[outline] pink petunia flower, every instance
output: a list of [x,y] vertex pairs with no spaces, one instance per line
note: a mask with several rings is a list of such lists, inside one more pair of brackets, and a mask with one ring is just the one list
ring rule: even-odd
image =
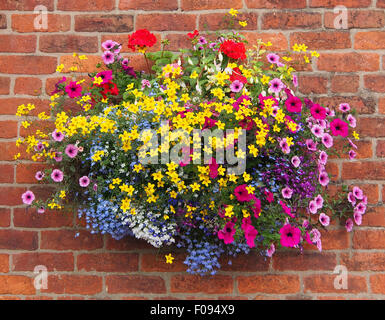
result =
[[357,124],[356,119],[353,115],[349,114],[347,117],[347,121],[349,122],[350,127],[355,128]]
[[40,214],[41,214],[45,213],[45,209],[42,205],[42,207],[41,207],[36,211]]
[[326,152],[325,151],[321,151],[320,154],[319,158],[319,162],[324,165],[326,165],[328,160],[328,156]]
[[307,147],[310,151],[316,151],[317,149],[317,142],[315,142],[311,139],[306,139],[306,143]]
[[322,142],[326,148],[331,148],[333,145],[333,140],[332,136],[327,133],[325,133],[322,138]]
[[109,51],[105,51],[102,56],[102,58],[105,64],[108,65],[114,63],[115,59],[115,57],[113,53]]
[[65,137],[63,133],[59,132],[55,129],[52,133],[53,134],[51,134],[53,138],[55,141],[59,142],[63,141],[64,137]]
[[67,146],[65,150],[66,155],[71,158],[75,158],[77,156],[78,152],[78,147],[72,144],[71,144],[67,145]]
[[278,78],[275,78],[269,82],[270,87],[269,88],[270,91],[274,93],[278,93],[280,92],[286,87],[282,81]]
[[298,79],[297,75],[293,74],[293,85],[296,87],[298,87]]
[[56,162],[61,162],[63,158],[62,156],[62,152],[55,152],[54,158]]
[[343,112],[344,113],[348,112],[351,109],[349,104],[347,103],[341,103],[339,106],[339,110]]
[[350,218],[349,217],[346,221],[345,226],[347,230],[347,232],[351,232],[353,228],[353,220]]
[[365,214],[367,208],[365,203],[361,202],[354,208],[354,212],[356,212],[362,215]]
[[322,138],[323,134],[324,136],[324,131],[321,126],[317,125],[315,125],[311,128],[311,132],[318,138]]
[[309,210],[312,214],[316,214],[318,209],[318,208],[317,204],[315,200],[313,200],[309,202]]
[[295,218],[295,215],[292,213],[290,208],[289,208],[281,199],[279,203],[280,204],[284,212],[285,213],[291,217],[291,218]]
[[31,205],[35,199],[35,196],[33,192],[29,190],[27,191],[26,192],[22,194],[22,199],[23,203],[27,205]]
[[44,177],[44,173],[42,171],[38,171],[37,173],[36,171],[35,178],[39,181],[41,181]]
[[344,121],[338,118],[335,118],[330,124],[330,128],[334,136],[338,136],[347,137],[348,135],[348,124]]
[[362,200],[363,196],[364,195],[362,190],[357,186],[356,186],[354,187],[353,188],[353,195],[354,195],[356,199],[361,200]]
[[234,80],[230,86],[231,91],[235,93],[236,93],[240,92],[243,88],[243,86],[244,86],[242,82],[238,80]]
[[97,77],[101,78],[103,80],[102,84],[108,83],[113,79],[112,74],[112,70],[106,70],[108,71],[103,71],[98,73],[96,76]]
[[284,152],[286,154],[290,153],[290,148],[287,142],[286,138],[283,139],[279,142],[281,143],[279,143],[282,150],[282,152]]
[[62,171],[58,169],[56,169],[52,171],[51,176],[52,180],[55,182],[62,182],[64,177],[64,175]]
[[300,158],[298,156],[294,156],[293,158],[292,156],[291,162],[295,168],[298,168],[301,162]]
[[293,191],[291,188],[287,187],[286,186],[283,190],[282,188],[282,196],[286,199],[290,199],[292,197]]
[[324,213],[321,213],[319,217],[319,220],[322,225],[326,227],[327,226],[330,224],[330,217]]
[[258,234],[258,231],[250,224],[246,226],[244,232],[246,240],[247,243],[250,248],[254,248],[255,246],[255,239]]
[[86,186],[87,188],[90,183],[90,178],[89,180],[88,176],[84,176],[79,179],[79,184],[80,186],[85,188]]
[[348,195],[348,201],[354,206],[356,203],[356,199],[352,192],[349,192]]
[[327,173],[326,172],[322,172],[319,176],[319,182],[322,186],[326,187],[329,183],[329,181],[330,181]]
[[301,232],[300,229],[293,226],[289,224],[287,224],[281,228],[279,232],[281,236],[280,241],[282,246],[287,247],[294,247],[300,243],[301,236]]
[[275,252],[275,245],[272,243],[270,246],[270,248],[266,250],[266,254],[268,257],[272,257]]
[[356,158],[357,154],[354,150],[350,150],[349,153],[349,159],[352,160]]
[[354,220],[357,225],[361,225],[362,223],[362,214],[358,213],[359,212],[354,212],[353,216]]
[[266,56],[269,63],[276,64],[278,63],[280,58],[277,54],[271,53]]
[[322,209],[323,208],[324,200],[322,196],[322,195],[319,194],[314,200],[316,203],[318,209]]

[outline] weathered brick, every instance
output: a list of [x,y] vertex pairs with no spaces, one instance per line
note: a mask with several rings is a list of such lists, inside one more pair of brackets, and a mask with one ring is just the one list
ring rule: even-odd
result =
[[349,8],[360,8],[367,7],[371,4],[371,0],[310,0],[310,7],[332,8],[338,6],[338,5],[342,5]]
[[110,11],[114,9],[115,7],[115,0],[96,0],[88,1],[68,0],[58,0],[57,7],[59,10],[68,11]]
[[172,264],[165,263],[165,259],[164,255],[159,255],[151,253],[143,253],[141,256],[141,271],[146,272],[186,272],[187,267],[184,263],[186,257],[185,254],[175,254],[173,255],[175,259]]
[[52,11],[54,8],[54,0],[2,0],[0,4],[0,10],[9,10],[28,11],[32,11],[34,10],[36,6],[41,5],[46,6],[47,10]]
[[77,266],[78,270],[83,271],[116,272],[127,272],[138,271],[138,260],[139,262],[138,254],[134,253],[102,253],[98,254],[84,254],[78,255],[77,260]]
[[301,29],[299,28],[309,29],[320,28],[322,25],[322,17],[320,13],[313,12],[309,12],[293,11],[292,12],[288,11],[289,12],[279,12],[265,13],[262,18],[262,29],[279,29],[283,30],[290,29]]
[[36,14],[12,14],[12,30],[19,32],[62,32],[69,31],[71,26],[71,15],[47,14],[47,29],[41,28],[35,28],[34,22],[37,16]]
[[[348,21],[347,21],[349,29],[356,28],[360,28],[364,29],[369,28],[382,28],[385,24],[385,13],[380,10],[349,10],[348,13]],[[335,14],[334,12],[325,12],[324,19],[324,24],[326,28],[335,29],[334,22],[340,13]]]
[[306,0],[246,0],[246,4],[248,8],[265,9],[295,9],[306,8]]
[[50,53],[57,52],[69,53],[75,52],[94,53],[98,51],[98,38],[95,36],[64,35],[63,35],[40,35],[39,47],[42,52],[46,52]]
[[88,275],[81,275],[64,274],[60,275],[53,275],[48,277],[48,285],[47,289],[41,289],[41,292],[47,293],[64,294],[94,295],[100,293],[102,290],[102,278],[98,276]]
[[307,252],[302,253],[290,251],[291,252],[279,252],[273,256],[273,269],[281,271],[290,270],[306,271],[309,270],[330,270],[334,268],[336,264],[336,255],[333,253],[329,253]]
[[2,229],[0,232],[0,248],[10,250],[36,250],[38,247],[38,236],[37,232],[6,229]]
[[365,75],[364,78],[364,83],[366,88],[372,91],[376,92],[385,93],[385,75],[379,74],[377,75]]
[[[13,183],[14,179],[14,168],[12,165],[6,164],[0,164],[0,183]],[[1,128],[1,121],[0,123],[0,130]]]
[[218,275],[212,276],[203,277],[192,275],[187,275],[176,275],[171,278],[171,292],[176,293],[195,293],[218,294],[225,294],[233,292],[233,280],[231,276]]
[[37,213],[37,209],[33,208],[15,208],[14,213],[13,222],[16,227],[33,228],[47,228],[68,227],[72,226],[73,214],[68,213],[68,212],[47,210],[44,214]]
[[371,31],[369,32],[357,32],[355,36],[354,44],[354,48],[357,49],[370,50],[385,49],[385,31]]
[[375,71],[379,70],[379,55],[374,53],[361,53],[354,52],[350,53],[325,53],[320,56],[317,61],[318,69],[320,70],[336,72],[345,72],[368,71]]
[[14,35],[9,34],[5,35],[0,35],[0,52],[24,53],[32,53],[36,51],[36,47],[37,37],[34,35]]
[[250,276],[238,276],[237,279],[238,286],[238,290],[241,294],[260,293],[280,294],[295,293],[299,292],[300,288],[300,283],[298,275],[285,275],[281,274],[277,275],[267,274],[266,275]]
[[359,87],[359,76],[355,75],[335,75],[331,80],[331,88],[332,92],[339,93],[356,93]]
[[148,293],[157,293],[159,294],[166,293],[166,288],[164,279],[158,276],[151,276],[134,275],[130,276],[106,276],[106,289],[107,293],[111,294],[118,293],[131,293],[135,294]]
[[0,275],[0,294],[27,295],[31,295],[36,293],[33,283],[34,279],[26,276],[16,275]]
[[102,239],[100,235],[93,235],[88,232],[84,231],[80,231],[78,236],[75,235],[78,233],[76,230],[60,230],[56,231],[41,231],[41,249],[62,250],[91,250],[98,249],[102,248],[103,244]]
[[57,65],[57,58],[48,56],[11,56],[0,56],[0,72],[8,74],[49,74],[55,72]]
[[196,29],[196,15],[190,14],[139,14],[136,19],[136,29],[141,29],[145,28],[152,31],[165,31],[169,30],[182,31],[190,31]]
[[224,9],[228,9],[233,8],[238,9],[243,7],[243,5],[242,0],[220,0],[216,1],[206,0],[182,0],[181,3],[181,8],[183,11],[198,10],[203,10]]
[[347,289],[340,288],[333,285],[337,275],[323,274],[317,274],[313,275],[304,277],[304,289],[305,293],[311,292],[326,293],[359,293],[367,291],[367,286],[365,277],[359,276],[348,276],[347,285]]
[[159,0],[155,1],[151,0],[120,0],[119,5],[119,9],[122,10],[136,10],[139,8],[142,10],[148,10],[165,11],[170,10],[170,11],[179,9],[178,8],[178,1],[176,0]]
[[385,249],[385,230],[381,229],[375,230],[369,230],[355,229],[353,237],[353,247],[356,249]]
[[110,32],[114,33],[131,32],[133,29],[133,15],[123,15],[77,15],[75,18],[75,32]]
[[327,89],[328,79],[324,77],[318,76],[302,76],[302,74],[299,78],[299,89],[301,93],[306,94],[311,94],[313,93],[318,94],[327,93]]
[[18,78],[15,80],[14,93],[17,94],[36,95],[40,95],[42,90],[42,82],[39,78],[21,77],[22,78]]
[[[385,294],[385,274],[376,274],[370,276],[370,281],[371,289],[373,293],[381,294]],[[381,271],[383,271],[382,269]]]
[[224,19],[223,13],[217,13],[201,14],[199,21],[200,26],[199,30],[214,30],[235,29],[250,30],[254,30],[258,29],[258,13],[253,12],[251,13],[244,13],[237,16],[238,20],[247,21],[247,26],[242,28],[239,24],[235,24],[230,27],[227,20]]
[[74,258],[73,253],[58,253],[48,252],[50,253],[42,252],[35,252],[33,253],[24,253],[14,254],[12,257],[12,271],[26,271],[33,272],[35,267],[39,265],[44,265],[48,271],[56,272],[55,271],[74,271]]
[[10,92],[10,78],[8,77],[0,77],[0,95],[8,95]]
[[336,32],[323,31],[321,32],[296,32],[291,34],[290,39],[291,46],[297,43],[303,43],[307,45],[309,50],[322,50],[343,49],[351,47],[351,43],[350,36],[348,32],[335,31]]

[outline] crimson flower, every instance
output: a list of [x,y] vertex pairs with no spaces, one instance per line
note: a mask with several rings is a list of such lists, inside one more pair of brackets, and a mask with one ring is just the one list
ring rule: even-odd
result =
[[128,46],[131,50],[135,51],[138,48],[142,49],[146,47],[150,47],[154,46],[157,41],[157,40],[154,34],[150,33],[147,29],[140,29],[135,32],[131,35],[128,36]]
[[339,136],[346,137],[348,136],[348,124],[340,119],[338,118],[336,118],[330,123],[330,127],[333,135],[336,136],[341,135]]
[[246,59],[246,50],[245,46],[243,42],[238,43],[232,40],[227,40],[222,43],[220,47],[220,51],[224,53],[227,56],[236,60],[239,59],[243,60]]

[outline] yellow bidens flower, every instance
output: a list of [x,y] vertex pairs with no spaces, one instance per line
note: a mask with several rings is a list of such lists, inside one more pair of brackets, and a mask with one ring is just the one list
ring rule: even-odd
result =
[[230,15],[234,17],[236,17],[238,14],[239,13],[238,10],[236,10],[232,8],[231,8],[229,12]]
[[359,134],[355,131],[354,130],[352,134],[355,139],[358,140],[360,139]]
[[105,151],[101,150],[103,151],[98,151],[94,153],[94,155],[90,158],[95,162],[100,161],[102,156],[105,154]]
[[64,67],[64,66],[65,65],[61,64],[57,66],[56,71],[56,72],[61,73],[63,71]]
[[103,80],[101,77],[95,77],[93,83],[97,85],[98,85],[102,84]]
[[246,27],[247,25],[247,21],[239,21],[239,23],[242,27]]
[[167,255],[165,255],[166,261],[166,263],[171,264],[172,264],[174,259],[175,259],[172,255],[171,253]]

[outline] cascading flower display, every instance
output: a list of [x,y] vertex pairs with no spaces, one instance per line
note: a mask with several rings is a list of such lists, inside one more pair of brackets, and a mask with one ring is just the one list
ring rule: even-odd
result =
[[[41,127],[33,134],[18,140],[16,145],[24,147],[34,161],[47,161],[51,166],[36,173],[37,182],[55,184],[58,188],[48,200],[38,200],[30,189],[22,195],[23,204],[35,206],[40,214],[49,209],[62,209],[76,205],[79,213],[92,233],[110,234],[116,239],[132,236],[143,239],[158,248],[173,245],[187,250],[187,272],[213,275],[220,266],[220,256],[247,253],[253,248],[270,258],[280,246],[301,249],[307,243],[322,249],[321,230],[328,226],[333,218],[342,219],[348,231],[360,224],[367,207],[367,198],[358,186],[342,186],[341,192],[333,196],[328,185],[334,182],[331,174],[327,172],[329,155],[337,153],[335,141],[346,143],[343,149],[353,160],[358,150],[353,141],[359,139],[353,110],[347,103],[333,109],[296,95],[298,81],[289,53],[282,55],[268,51],[271,44],[257,40],[252,49],[246,50],[247,43],[238,32],[220,33],[216,38],[204,36],[196,30],[186,35],[192,44],[192,49],[181,49],[180,53],[165,51],[169,41],[162,41],[162,51],[146,53],[146,49],[155,45],[157,39],[147,30],[139,30],[129,36],[128,47],[143,53],[145,59],[153,62],[149,72],[135,71],[120,52],[123,45],[110,40],[103,43],[103,62],[95,72],[75,81],[66,76],[57,83],[51,97],[51,115],[39,114],[39,120],[47,123],[46,130]],[[23,123],[30,126],[27,115],[36,107],[30,104],[19,106],[17,115],[26,119]],[[306,46],[295,44],[292,49],[305,55],[305,64],[316,54],[307,52]],[[173,259],[168,250],[167,263],[172,263]]]

